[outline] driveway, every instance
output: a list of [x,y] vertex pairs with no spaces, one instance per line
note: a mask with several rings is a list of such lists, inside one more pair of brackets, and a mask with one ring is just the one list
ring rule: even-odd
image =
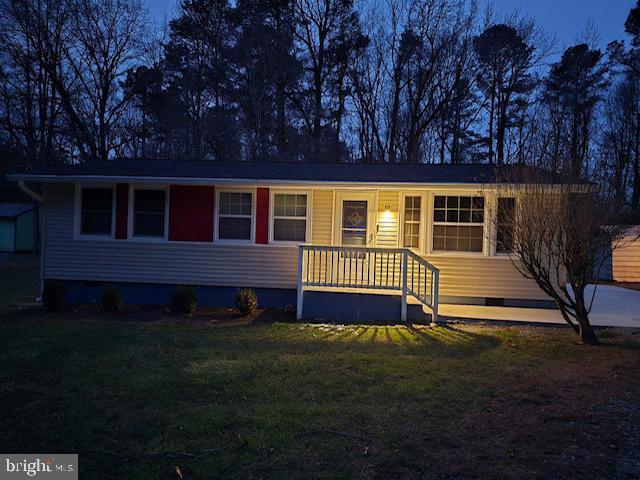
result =
[[[596,326],[619,327],[635,327],[640,328],[640,291],[633,290],[612,285],[598,285],[596,292],[596,296],[590,317],[592,325]],[[442,304],[440,308],[440,314],[449,318],[506,321],[557,324],[566,324],[559,311],[553,309],[481,306]],[[589,287],[587,299],[592,295],[593,287]]]

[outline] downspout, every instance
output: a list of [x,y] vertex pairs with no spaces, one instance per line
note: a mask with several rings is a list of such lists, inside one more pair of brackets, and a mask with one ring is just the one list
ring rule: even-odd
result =
[[35,299],[38,303],[42,301],[42,294],[44,290],[45,244],[44,226],[45,224],[45,211],[43,197],[28,187],[23,180],[19,180],[18,183],[19,188],[30,196],[34,200],[40,203],[41,207],[38,212],[39,229],[40,239],[40,292],[39,297]]
[[26,186],[25,182],[23,180],[19,180],[18,183],[19,188],[26,193],[32,198],[42,204],[43,200],[42,196],[37,193]]

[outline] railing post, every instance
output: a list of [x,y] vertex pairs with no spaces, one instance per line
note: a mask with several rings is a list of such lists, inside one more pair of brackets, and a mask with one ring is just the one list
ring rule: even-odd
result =
[[437,326],[438,322],[438,314],[439,292],[439,271],[433,271],[433,279],[432,310],[432,319],[431,326]]
[[406,252],[403,252],[402,257],[402,287],[401,310],[401,321],[406,324],[407,318],[407,287],[408,273],[407,269],[408,261],[408,257]]
[[303,251],[304,253],[303,246],[299,246],[298,255],[298,272],[297,295],[296,320],[302,320],[303,298]]

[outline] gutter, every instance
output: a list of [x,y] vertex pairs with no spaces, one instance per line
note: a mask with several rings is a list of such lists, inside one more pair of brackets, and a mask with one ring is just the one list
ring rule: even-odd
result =
[[52,183],[81,183],[85,182],[98,183],[124,183],[162,185],[168,184],[183,185],[243,185],[278,186],[304,186],[311,187],[336,186],[354,188],[401,189],[424,188],[424,186],[446,188],[475,188],[495,185],[494,183],[476,182],[432,182],[428,181],[416,182],[405,182],[399,181],[391,182],[367,180],[363,181],[343,180],[303,180],[281,179],[237,178],[172,177],[158,176],[77,175],[48,175],[26,174],[12,174],[7,176],[8,180],[23,182],[24,180],[37,182]]

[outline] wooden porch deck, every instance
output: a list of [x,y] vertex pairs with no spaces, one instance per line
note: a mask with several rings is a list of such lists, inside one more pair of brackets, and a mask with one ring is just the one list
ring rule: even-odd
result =
[[407,248],[386,248],[339,246],[300,245],[298,258],[297,319],[303,319],[304,291],[329,292],[358,294],[393,295],[401,297],[401,307],[400,318],[404,323],[407,319],[407,305],[414,304],[429,308],[433,324],[438,322],[439,269]]

